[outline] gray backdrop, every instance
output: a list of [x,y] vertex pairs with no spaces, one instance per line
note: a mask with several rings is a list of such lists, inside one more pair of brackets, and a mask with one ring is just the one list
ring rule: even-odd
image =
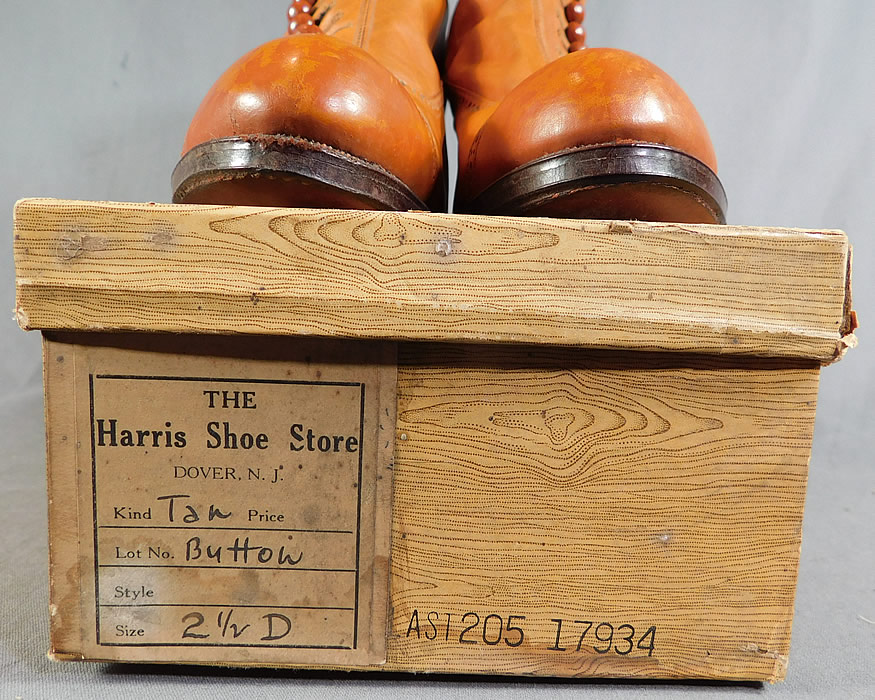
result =
[[492,696],[700,697],[733,696],[875,698],[875,497],[872,350],[867,331],[872,290],[873,243],[871,230],[875,148],[875,3],[847,0],[737,0],[733,2],[596,0],[589,3],[587,25],[590,45],[632,49],[660,65],[688,91],[710,128],[730,202],[730,223],[847,230],[855,247],[854,301],[863,325],[860,348],[823,372],[805,518],[805,528],[788,681],[780,686],[703,684],[490,681],[378,678],[51,663],[45,657],[48,641],[45,495],[39,335],[22,333],[13,323],[12,205],[24,196],[168,202],[169,180],[190,117],[212,81],[242,53],[283,32],[285,0],[145,2],[1,0],[0,5],[0,154],[0,215],[9,234],[2,255],[2,332],[0,336],[0,402],[2,473],[0,484],[0,695],[4,697],[112,697],[131,692],[150,697],[234,697],[248,690],[260,697],[336,697],[398,693],[429,697]]

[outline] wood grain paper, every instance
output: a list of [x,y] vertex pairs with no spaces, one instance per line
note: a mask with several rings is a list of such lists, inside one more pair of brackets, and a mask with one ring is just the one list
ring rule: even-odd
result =
[[15,248],[18,321],[24,328],[311,335],[402,340],[523,343],[666,351],[812,358],[828,364],[854,343],[849,291],[849,244],[842,231],[466,216],[438,214],[22,200],[15,208]]

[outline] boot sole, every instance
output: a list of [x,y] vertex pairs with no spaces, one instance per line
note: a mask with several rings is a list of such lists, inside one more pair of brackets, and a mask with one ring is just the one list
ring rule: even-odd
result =
[[687,223],[725,223],[726,195],[717,175],[706,165],[697,159],[669,147],[649,144],[582,147],[545,156],[517,168],[496,181],[470,202],[459,207],[462,213],[570,218],[625,219]]
[[400,180],[378,165],[332,147],[295,136],[253,135],[218,139],[199,144],[184,155],[175,168],[171,179],[174,203],[227,204],[279,207],[332,208],[405,211],[427,209],[426,205]]

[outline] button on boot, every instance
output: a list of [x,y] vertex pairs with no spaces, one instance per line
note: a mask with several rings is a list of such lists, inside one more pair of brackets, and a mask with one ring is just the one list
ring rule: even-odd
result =
[[295,0],[289,9],[288,34],[258,47],[233,64],[208,92],[192,121],[172,181],[174,202],[397,210],[445,208],[443,95],[439,72],[432,53],[446,13],[446,0]]

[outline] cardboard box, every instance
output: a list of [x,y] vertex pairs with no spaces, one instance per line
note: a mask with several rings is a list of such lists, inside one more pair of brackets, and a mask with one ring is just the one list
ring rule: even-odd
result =
[[442,672],[667,678],[782,679],[787,665],[805,489],[820,366],[839,358],[854,342],[849,290],[849,246],[842,232],[412,214],[122,204],[26,200],[16,207],[17,316],[23,327],[44,330],[52,591],[52,653],[55,658]]

